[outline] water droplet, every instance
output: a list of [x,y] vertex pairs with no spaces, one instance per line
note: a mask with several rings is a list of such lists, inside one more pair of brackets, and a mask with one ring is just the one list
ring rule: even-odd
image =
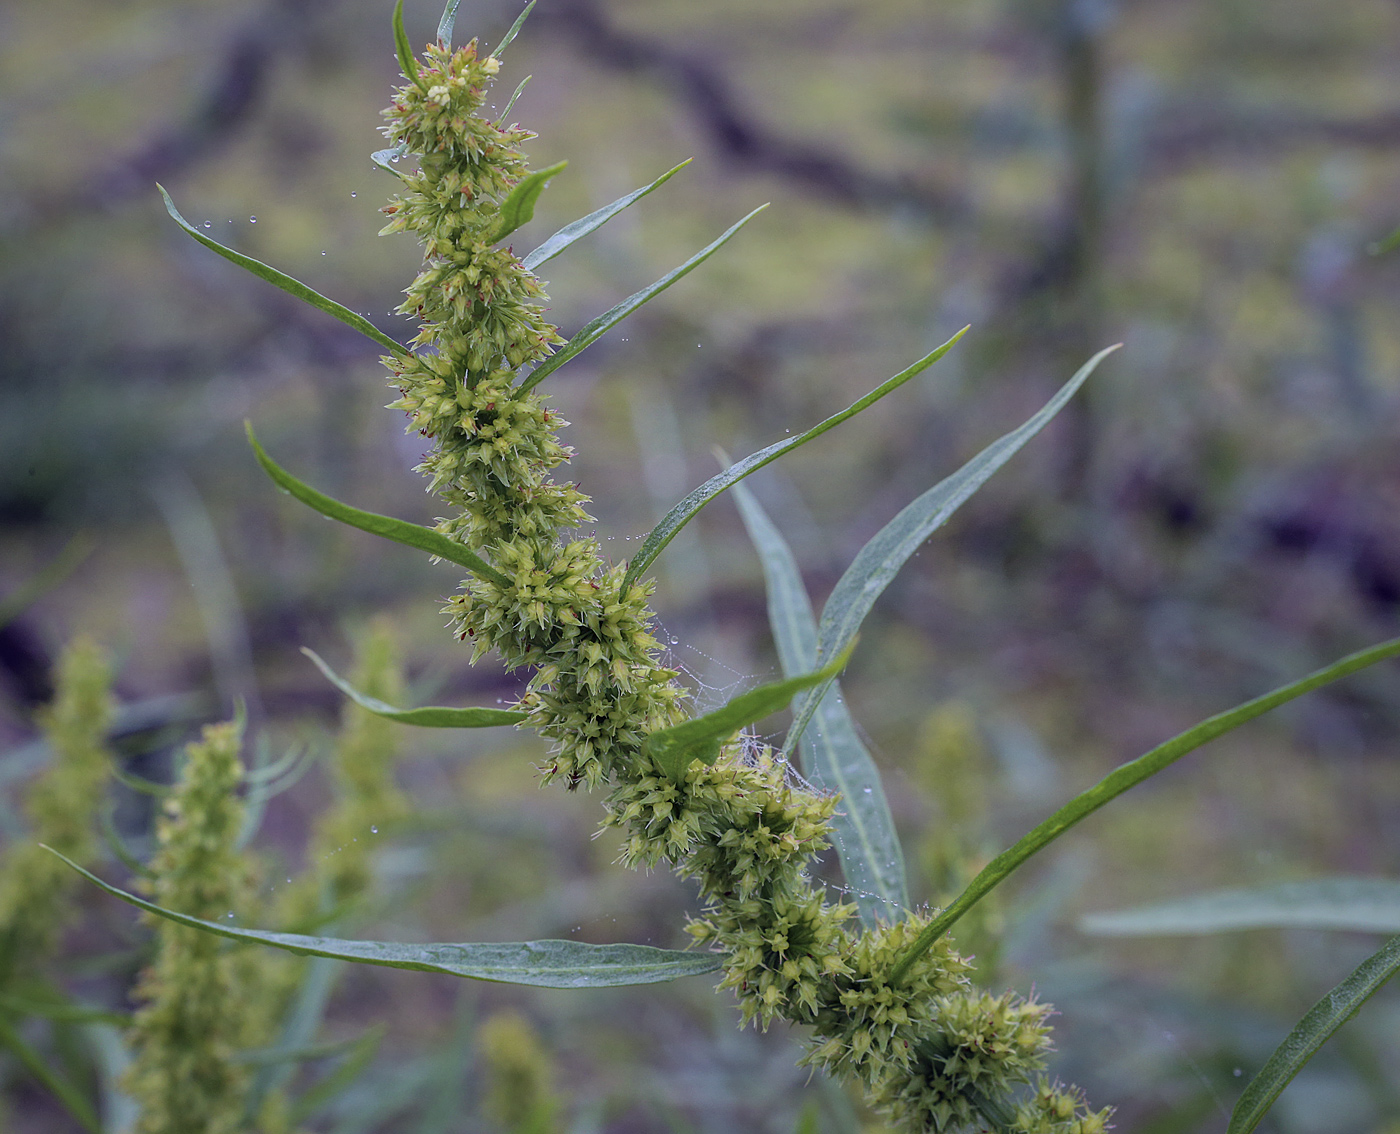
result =
[[204,224],[204,228],[208,229],[212,227],[212,222],[207,222],[207,220]]
[[356,198],[357,196],[357,192],[352,190],[351,194],[350,194],[352,198]]
[[1243,1073],[1242,1068],[1235,1068],[1233,1071],[1233,1075],[1236,1077],[1241,1077]]
[[326,250],[322,250],[321,253],[322,256],[326,256],[327,254]]
[[229,911],[226,916],[230,919],[234,919],[235,915],[233,911]]
[[256,223],[257,221],[256,216],[250,216],[249,223]]
[[863,789],[863,794],[872,794],[872,788],[868,786]]
[[371,825],[371,833],[378,834],[379,830],[377,826]]
[[669,639],[671,645],[679,645],[679,638],[674,636]]

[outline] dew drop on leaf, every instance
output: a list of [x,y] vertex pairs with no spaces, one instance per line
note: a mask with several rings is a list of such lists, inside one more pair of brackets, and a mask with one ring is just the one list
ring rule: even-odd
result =
[[250,216],[249,223],[256,223],[257,221],[256,216]]

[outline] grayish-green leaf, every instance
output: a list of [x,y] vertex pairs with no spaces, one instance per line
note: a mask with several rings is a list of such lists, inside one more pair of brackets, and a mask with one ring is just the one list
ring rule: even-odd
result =
[[420,81],[415,54],[403,25],[403,0],[397,0],[392,17],[392,27],[396,53],[402,73],[409,81],[422,88],[424,84]]
[[943,357],[969,328],[965,327],[949,340],[842,411],[801,434],[775,443],[744,458],[702,484],[676,505],[646,537],[628,567],[624,581],[624,589],[637,580],[681,529],[708,503],[722,492],[748,475],[854,416],[903,384]]
[[536,3],[536,0],[530,0],[510,28],[503,39],[491,53],[493,57],[499,58],[507,47],[513,42]]
[[57,852],[47,848],[80,874],[110,894],[134,906],[171,921],[242,942],[267,945],[299,955],[322,957],[380,966],[437,973],[492,982],[555,988],[590,988],[655,983],[716,971],[723,961],[718,955],[670,950],[631,944],[597,945],[560,939],[517,943],[462,943],[410,944],[349,940],[244,929],[229,924],[207,921],[163,908],[108,884]]
[[[822,790],[841,794],[841,802],[832,820],[832,834],[846,881],[863,923],[869,927],[898,919],[909,906],[904,858],[877,767],[863,743],[841,695],[839,682],[833,682],[819,705],[815,725],[804,734],[800,748],[804,775]],[[817,629],[813,609],[790,547],[764,509],[743,484],[733,488],[748,533],[758,551],[766,580],[768,616],[785,676],[810,671],[815,664]]]
[[0,629],[5,626],[46,593],[64,581],[92,552],[95,542],[87,532],[79,532],[71,538],[54,558],[47,565],[0,600]]
[[613,217],[663,184],[693,160],[688,158],[647,185],[634,191],[572,223],[560,229],[522,259],[523,266],[533,271],[600,227]]
[[485,238],[485,243],[492,244],[502,240],[532,219],[535,206],[549,179],[563,170],[568,165],[566,160],[527,175],[514,187],[501,206],[499,222],[490,236]]
[[496,124],[499,126],[503,124],[525,87],[532,78],[532,75],[527,75],[518,85],[496,120]]
[[180,227],[199,242],[233,263],[350,326],[397,356],[406,357],[410,352],[381,331],[361,315],[322,295],[291,277],[257,260],[227,248],[200,232],[181,215],[163,186],[158,185],[169,214]]
[[1299,696],[1389,658],[1400,655],[1400,637],[1349,655],[1303,678],[1209,718],[1136,759],[1120,766],[1092,787],[1081,793],[996,857],[976,875],[960,895],[931,921],[891,970],[891,983],[898,983],[910,966],[971,908],[1036,853],[1107,803],[1206,743]]
[[461,0],[448,0],[437,29],[437,38],[444,48],[450,48],[455,24],[456,14]]
[[301,651],[315,663],[325,677],[358,705],[373,714],[404,724],[436,728],[474,728],[513,725],[525,720],[528,714],[518,711],[484,708],[423,707],[413,709],[401,710],[359,691],[333,671],[330,666],[311,649],[303,647]]
[[0,1015],[0,1050],[8,1049],[18,1062],[61,1103],[78,1123],[92,1134],[103,1134],[102,1125],[85,1092],[63,1075],[8,1022],[4,1015]]
[[759,687],[735,698],[718,710],[675,726],[651,733],[644,742],[643,751],[672,779],[679,780],[690,763],[697,758],[710,765],[718,756],[722,742],[746,726],[784,708],[796,693],[833,676],[844,667],[854,647],[854,642],[848,649],[820,670]]
[[323,515],[352,527],[425,551],[434,556],[457,564],[504,587],[511,585],[506,577],[468,549],[434,530],[423,526],[365,511],[343,504],[303,483],[275,463],[265,452],[254,435],[251,424],[245,423],[248,437],[258,461],[270,478],[288,493]]
[[[376,151],[371,154],[371,160],[376,166],[387,171],[406,182],[410,180],[409,176],[391,164],[403,157],[408,151],[405,145],[401,144],[394,147]],[[402,347],[398,353],[403,353]]]
[[385,1025],[379,1024],[369,1029],[353,1043],[340,1065],[319,1079],[297,1098],[291,1109],[289,1120],[293,1126],[299,1126],[357,1081],[374,1059],[384,1034]]
[[1363,1004],[1400,970],[1400,936],[1395,936],[1354,970],[1350,975],[1313,1006],[1250,1082],[1232,1112],[1226,1134],[1249,1134],[1255,1129],[1284,1089],[1328,1039],[1359,1011]]
[[[911,556],[985,482],[1054,418],[1104,358],[1118,348],[1116,344],[1097,353],[1065,384],[1047,404],[1020,427],[996,440],[954,473],[909,504],[862,548],[825,603],[819,630],[818,659],[838,653],[851,640],[880,595]],[[819,686],[802,698],[782,751],[790,757],[825,691]]]
[[1079,921],[1083,932],[1103,936],[1196,935],[1262,928],[1307,928],[1400,934],[1400,882],[1388,879],[1361,877],[1337,877],[1207,892],[1164,903],[1086,915]]
[[590,322],[575,335],[557,352],[538,366],[525,378],[520,387],[522,391],[533,388],[545,377],[589,346],[610,329],[648,301],[687,274],[716,251],[756,215],[768,207],[765,203],[731,227],[716,240],[684,263],[654,283],[639,291]]

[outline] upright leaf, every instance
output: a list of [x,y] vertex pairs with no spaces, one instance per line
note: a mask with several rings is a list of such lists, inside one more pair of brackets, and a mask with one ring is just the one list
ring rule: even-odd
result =
[[[841,794],[842,800],[832,821],[833,838],[844,874],[863,923],[869,926],[894,920],[909,905],[903,855],[878,770],[858,734],[840,692],[839,682],[834,682],[817,707],[816,726],[803,735],[800,747],[804,774],[819,788]],[[765,576],[769,619],[785,675],[809,671],[815,663],[817,632],[815,616],[794,557],[788,545],[756,498],[742,484],[734,486],[735,497],[750,537],[759,553]]]
[[1354,970],[1348,977],[1314,1005],[1271,1056],[1259,1073],[1250,1082],[1232,1112],[1226,1134],[1249,1134],[1255,1129],[1284,1089],[1328,1039],[1359,1011],[1363,1004],[1400,970],[1400,936],[1395,936]]
[[303,647],[301,652],[314,662],[326,678],[359,706],[376,715],[405,724],[438,728],[473,728],[512,725],[524,720],[529,715],[523,712],[485,708],[422,707],[415,709],[401,710],[359,691],[333,671],[313,650]]
[[424,87],[419,77],[416,58],[403,24],[403,0],[397,0],[392,17],[392,27],[396,53],[401,71],[408,80],[421,88]]
[[448,0],[437,29],[437,38],[444,48],[450,48],[455,24],[456,14],[461,0]]
[[560,229],[522,259],[522,265],[532,271],[536,269],[600,227],[613,217],[663,184],[693,160],[688,158],[647,185],[632,192],[574,222]]
[[976,875],[960,895],[930,922],[891,970],[891,983],[898,983],[910,966],[971,908],[1036,853],[1107,803],[1206,743],[1295,698],[1386,659],[1400,655],[1400,637],[1349,655],[1299,680],[1212,717],[1114,770],[1097,784],[1077,796],[996,857]]
[[683,264],[654,283],[634,294],[587,324],[561,349],[534,369],[519,386],[522,391],[532,388],[544,378],[594,342],[610,329],[648,301],[687,274],[716,251],[756,215],[768,207],[765,203],[731,227],[717,239]]
[[[819,632],[818,658],[834,656],[851,641],[873,605],[904,564],[959,507],[1058,413],[1104,358],[1119,347],[1112,346],[1094,355],[1039,412],[1017,429],[994,441],[957,471],[910,503],[863,547],[836,586],[824,607]],[[824,690],[820,685],[804,697],[784,745],[784,754],[790,754],[814,714]]]
[[536,0],[530,0],[510,28],[503,39],[491,53],[493,57],[499,58],[507,47],[513,42],[536,3]]
[[218,922],[207,921],[163,908],[109,884],[60,855],[64,862],[106,892],[142,910],[186,926],[242,942],[267,945],[300,955],[323,957],[373,965],[437,973],[492,982],[556,988],[590,988],[655,983],[716,971],[723,964],[720,956],[629,944],[597,945],[565,940],[546,940],[520,943],[410,944],[349,940],[244,929]]
[[848,407],[800,435],[786,438],[748,456],[711,478],[678,503],[646,537],[629,565],[624,582],[624,588],[637,580],[681,529],[709,502],[735,483],[790,451],[821,435],[867,408],[939,360],[970,328],[965,327],[946,342]]
[[1104,936],[1198,935],[1261,928],[1304,928],[1370,932],[1400,933],[1400,882],[1384,878],[1336,877],[1255,887],[1212,891],[1162,903],[1122,910],[1085,915],[1079,923],[1085,933]]
[[303,483],[272,461],[255,437],[250,423],[245,423],[247,435],[259,463],[272,480],[288,493],[323,515],[352,527],[425,551],[434,556],[453,562],[503,586],[511,585],[506,577],[462,545],[449,539],[433,529],[358,509],[335,500]]
[[723,742],[744,727],[786,707],[796,693],[833,676],[845,666],[853,645],[821,670],[762,686],[737,697],[721,708],[703,716],[650,734],[642,748],[671,779],[679,780],[690,763],[697,758],[710,765],[717,757]]
[[563,170],[568,165],[567,161],[562,161],[545,169],[529,174],[514,187],[501,206],[499,222],[491,235],[484,239],[487,244],[499,242],[532,219],[535,206],[549,179]]
[[199,242],[233,263],[350,326],[397,356],[406,357],[410,352],[378,329],[363,316],[324,296],[291,277],[257,260],[227,248],[200,232],[181,215],[163,186],[158,185],[169,214],[181,228]]

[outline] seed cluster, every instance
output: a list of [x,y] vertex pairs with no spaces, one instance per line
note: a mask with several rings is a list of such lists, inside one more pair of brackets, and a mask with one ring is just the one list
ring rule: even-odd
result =
[[998,1104],[1009,1117],[1003,1129],[1024,1134],[1099,1134],[1109,1112],[1089,1112],[1075,1092],[1040,1083],[1026,1102],[1015,1104],[1008,1093],[1041,1071],[1048,1046],[1047,1006],[1007,994],[996,998],[970,987],[966,962],[941,941],[894,987],[887,974],[927,921],[918,916],[861,933],[851,923],[852,907],[827,903],[807,873],[812,855],[827,845],[835,799],[794,788],[771,753],[728,744],[712,766],[695,760],[678,779],[665,774],[642,749],[647,734],[684,721],[684,693],[651,631],[650,584],[623,585],[624,568],[606,564],[596,541],[569,534],[589,518],[579,489],[550,477],[572,454],[555,436],[566,423],[518,379],[563,341],[545,317],[542,285],[509,250],[495,246],[501,202],[528,172],[519,146],[535,135],[482,115],[485,94],[500,65],[472,43],[454,52],[442,44],[428,46],[415,79],[397,90],[386,115],[388,140],[418,162],[389,206],[386,233],[412,231],[425,247],[425,261],[400,310],[421,320],[411,356],[385,358],[410,426],[434,443],[420,466],[434,492],[455,510],[437,529],[489,561],[506,581],[471,577],[445,609],[458,636],[474,642],[473,661],[496,648],[508,667],[534,671],[519,707],[552,747],[543,778],[575,788],[609,786],[607,823],[624,833],[623,861],[645,867],[665,862],[698,881],[707,909],[688,928],[694,939],[726,954],[723,986],[736,991],[744,1021],[781,1018],[812,1027],[814,1039],[806,1060],[864,1083],[873,1105],[905,1132],[958,1130],[984,1123],[987,1105]]

